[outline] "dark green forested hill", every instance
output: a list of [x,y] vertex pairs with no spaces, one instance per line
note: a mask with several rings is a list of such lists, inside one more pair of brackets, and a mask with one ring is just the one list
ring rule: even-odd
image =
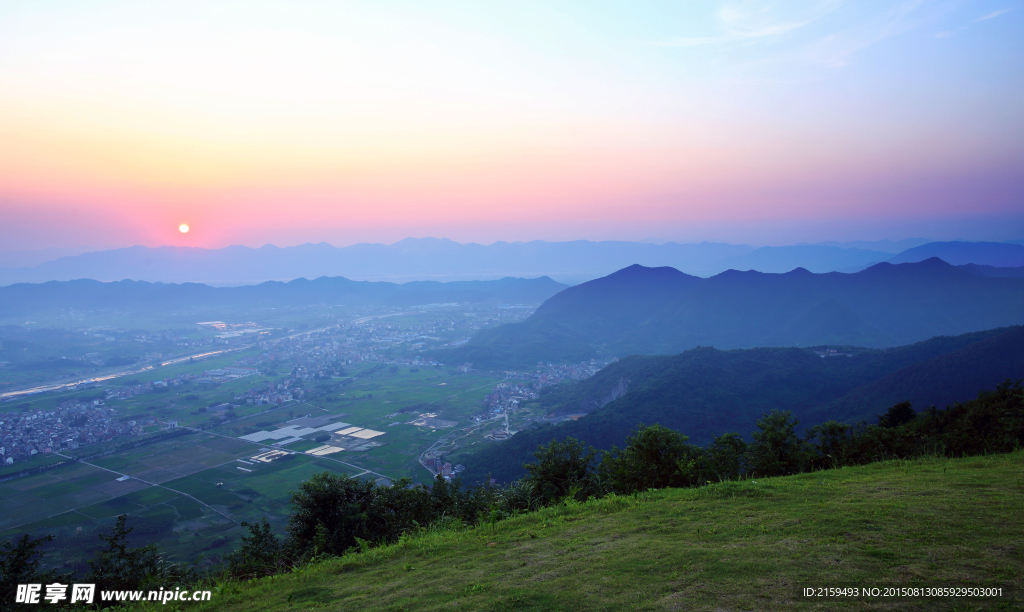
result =
[[[1004,330],[991,330],[997,333],[981,339],[982,334],[969,334],[958,338],[980,338],[962,349],[932,357],[902,368],[855,389],[842,397],[821,405],[806,417],[808,421],[837,420],[851,422],[871,416],[871,407],[887,407],[903,401],[911,401],[919,410],[934,405],[940,408],[955,402],[964,402],[974,397],[976,389],[991,389],[1007,378],[1016,379],[1024,378],[1024,328],[1016,327]],[[929,341],[915,346],[929,345]]]
[[729,271],[707,279],[686,275],[672,268],[632,266],[608,276],[564,290],[548,299],[528,320],[479,332],[462,348],[438,352],[435,357],[447,363],[470,362],[481,368],[528,367],[540,361],[564,362],[634,354],[673,354],[702,345],[723,349],[775,346],[851,345],[878,348],[905,345],[939,335],[956,335],[978,330],[1024,324],[1024,279],[983,277],[933,258],[922,262],[895,265],[883,263],[854,274],[814,274],[800,268],[785,274]]
[[467,468],[464,478],[471,483],[485,479],[488,474],[503,481],[523,476],[522,463],[529,461],[539,444],[571,436],[603,449],[622,444],[637,423],[658,424],[684,432],[694,443],[705,444],[718,435],[732,431],[747,436],[763,414],[774,409],[789,410],[807,426],[830,420],[871,420],[894,404],[909,399],[917,409],[969,400],[981,389],[991,389],[1007,378],[1024,378],[1024,327],[1017,326],[948,337],[939,337],[915,344],[888,349],[845,348],[853,357],[822,357],[808,348],[760,348],[723,351],[711,348],[697,348],[673,356],[631,356],[609,366],[587,380],[546,390],[541,399],[548,413],[590,413],[578,420],[532,427],[505,441],[457,456]]

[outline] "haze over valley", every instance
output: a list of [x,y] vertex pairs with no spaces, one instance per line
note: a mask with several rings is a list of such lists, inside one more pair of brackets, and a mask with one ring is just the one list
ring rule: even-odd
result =
[[663,3],[241,2],[9,2],[0,11],[0,609],[287,610],[1010,610],[1022,607],[1024,487],[1024,7],[1004,2],[749,0]]

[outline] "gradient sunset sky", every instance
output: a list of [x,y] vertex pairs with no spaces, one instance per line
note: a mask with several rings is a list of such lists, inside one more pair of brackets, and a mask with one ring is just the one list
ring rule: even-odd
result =
[[756,244],[910,237],[1000,240],[1024,238],[1024,1],[943,1],[605,2],[397,2],[141,1],[121,2],[5,0],[0,12],[0,251],[66,246],[278,244],[393,242],[408,236],[447,237],[458,241],[606,239],[716,240]]

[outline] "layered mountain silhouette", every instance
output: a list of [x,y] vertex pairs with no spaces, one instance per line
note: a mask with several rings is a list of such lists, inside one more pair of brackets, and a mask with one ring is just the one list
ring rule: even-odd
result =
[[109,281],[129,279],[171,283],[194,282],[223,285],[255,284],[263,281],[342,276],[353,279],[404,282],[412,280],[474,280],[547,275],[571,284],[598,278],[633,263],[651,266],[672,266],[695,275],[708,276],[731,268],[783,272],[801,266],[815,272],[848,271],[890,259],[893,255],[928,242],[923,239],[763,247],[707,242],[689,244],[616,241],[498,242],[488,245],[458,243],[447,239],[408,238],[393,244],[357,244],[340,248],[324,243],[279,248],[270,244],[259,248],[232,246],[216,249],[168,246],[153,248],[140,246],[98,251],[47,249],[36,251],[0,253],[0,285],[86,278]]
[[936,257],[954,265],[975,264],[984,266],[1003,267],[1024,267],[1024,245],[1011,243],[975,242],[934,242],[908,249],[888,260],[891,263],[913,263]]
[[268,245],[258,248],[232,246],[216,249],[165,246],[153,248],[140,246],[91,252],[58,249],[0,253],[0,286],[15,283],[89,278],[102,281],[135,280],[172,283],[195,282],[219,285],[255,284],[263,281],[342,276],[350,279],[401,282],[413,280],[470,280],[548,276],[572,284],[598,278],[634,263],[652,267],[670,266],[696,276],[710,276],[730,269],[780,273],[801,267],[816,273],[833,271],[854,272],[883,261],[894,263],[914,262],[936,256],[956,265],[968,263],[999,267],[1024,267],[1024,246],[1014,243],[949,242],[931,243],[923,239],[888,240],[759,247],[709,242],[683,244],[618,241],[498,242],[488,245],[459,243],[443,238],[408,238],[390,245],[362,243],[338,248],[326,243],[281,247]]
[[286,283],[273,281],[251,286],[217,288],[195,283],[175,284],[152,283],[141,281],[122,281],[105,283],[93,280],[55,281],[39,284],[18,284],[0,288],[0,317],[28,315],[69,308],[80,311],[112,309],[155,313],[201,306],[205,309],[326,305],[364,306],[369,305],[408,306],[435,303],[477,303],[487,301],[515,304],[539,304],[567,286],[546,277],[531,279],[507,278],[490,281],[457,281],[453,282],[419,281],[400,284],[385,282],[354,281],[341,277],[323,277],[314,280],[298,279]]
[[706,279],[690,276],[672,268],[648,268],[637,265],[557,293],[524,322],[479,331],[464,347],[436,354],[444,362],[470,362],[481,368],[530,367],[540,362],[574,362],[597,357],[620,357],[632,354],[672,354],[703,345],[723,349],[773,346],[849,345],[879,348],[908,344],[939,335],[952,335],[1024,323],[1024,279],[980,276],[935,258],[912,264],[878,264],[860,272],[815,274],[800,268],[784,274],[730,271]]
[[538,423],[507,440],[450,458],[468,466],[464,478],[469,482],[485,481],[490,475],[505,482],[523,475],[522,463],[531,461],[538,445],[571,436],[602,449],[623,445],[628,434],[639,424],[660,424],[688,434],[692,442],[702,445],[729,431],[748,438],[762,415],[774,409],[788,410],[801,421],[800,430],[832,419],[851,424],[861,421],[873,422],[892,405],[907,400],[918,410],[970,400],[982,390],[991,390],[1005,380],[1024,377],[1024,327],[1010,327],[949,337],[939,337],[911,345],[885,349],[840,348],[836,356],[821,357],[824,347],[815,350],[795,348],[764,348],[723,351],[710,348],[697,348],[672,356],[631,356],[610,365],[584,381],[550,387],[541,395],[544,411],[553,416],[585,413],[583,417],[555,425]]
[[[712,243],[688,244],[655,244],[617,241],[525,242],[497,242],[491,245],[461,244],[447,239],[409,238],[393,244],[358,244],[339,248],[325,243],[280,248],[272,245],[255,248],[235,245],[218,249],[167,246],[155,248],[139,246],[66,256],[31,267],[0,269],[0,284],[89,278],[108,282],[126,279],[176,283],[199,282],[210,284],[255,284],[263,281],[342,276],[350,279],[402,282],[414,280],[447,281],[552,276],[577,282],[603,276],[630,263],[683,266],[697,274],[725,269],[718,261],[753,251],[753,246]],[[881,260],[891,255],[881,254]]]

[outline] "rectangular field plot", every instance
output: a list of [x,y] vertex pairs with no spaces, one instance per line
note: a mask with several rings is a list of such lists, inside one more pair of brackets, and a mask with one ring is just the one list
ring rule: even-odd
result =
[[185,444],[176,439],[173,444],[160,444],[147,448],[145,453],[133,452],[120,456],[104,458],[103,464],[98,460],[96,464],[154,484],[161,484],[208,469],[215,466],[229,463],[251,452],[252,446],[243,442],[202,434],[188,437],[191,443]]
[[237,508],[244,504],[245,500],[233,494],[223,485],[218,487],[215,482],[207,482],[191,476],[170,482],[165,485],[176,491],[185,493],[210,506],[223,506],[229,509]]
[[29,490],[30,494],[45,500],[52,499],[56,497],[76,492],[85,488],[83,486],[72,481],[60,481],[36,487]]
[[264,442],[270,440],[279,440],[291,438],[298,438],[324,431],[328,431],[349,425],[340,421],[317,427],[300,427],[293,425],[286,426],[273,431],[261,431],[239,437],[240,440],[245,440],[251,442]]
[[13,533],[29,533],[38,529],[45,529],[65,526],[79,524],[85,521],[90,521],[91,519],[75,511],[69,511],[32,522],[24,525],[14,532],[6,533],[2,535],[13,535]]
[[252,460],[263,463],[268,463],[288,456],[291,454],[284,451],[276,450],[270,450],[251,457]]
[[130,479],[125,481],[114,480],[103,484],[94,486],[92,489],[110,497],[115,497],[127,494],[131,492],[151,486],[134,479]]
[[204,516],[204,507],[197,502],[187,497],[179,496],[165,503],[175,509],[178,515],[178,519],[182,521],[193,520]]
[[238,487],[252,490],[271,501],[276,501],[281,504],[287,504],[291,493],[296,490],[301,482],[307,480],[316,473],[327,470],[338,474],[345,473],[352,474],[358,471],[340,464],[330,462],[326,465],[312,461],[310,457],[297,456],[287,462],[287,468],[268,473],[254,473],[250,475],[240,474],[241,478],[232,483],[232,488]]
[[125,497],[118,497],[78,509],[78,512],[90,518],[98,519],[115,516],[135,511],[143,510],[143,506],[132,502]]
[[150,487],[145,489],[134,492],[125,496],[128,500],[141,506],[149,506],[159,504],[180,496],[176,493],[160,487]]
[[0,493],[0,529],[7,529],[34,522],[41,516],[48,516],[101,503],[113,497],[141,489],[147,486],[137,482],[116,482],[116,474],[87,465],[76,463],[59,467],[42,474],[9,482]]
[[322,446],[305,452],[310,455],[319,456],[334,454],[343,450],[343,449],[339,447],[329,446]]

